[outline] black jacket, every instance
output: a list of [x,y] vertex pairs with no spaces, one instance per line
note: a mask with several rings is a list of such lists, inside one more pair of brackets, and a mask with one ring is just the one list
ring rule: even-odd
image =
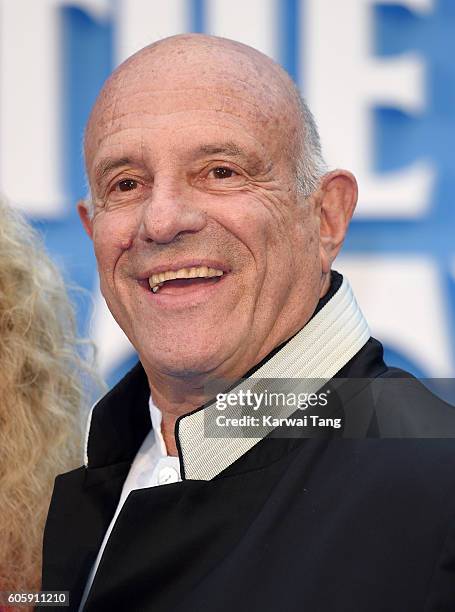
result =
[[[117,521],[100,564],[85,609],[89,611],[168,612],[230,611],[377,612],[453,612],[455,608],[455,442],[451,439],[304,439],[267,437],[211,481],[189,481],[131,492]],[[73,471],[57,478],[45,533],[43,590],[71,590],[71,611],[77,609],[89,572],[115,510],[126,474],[150,424],[146,407],[149,391],[142,367],[138,364],[100,403],[93,427],[97,433],[91,466]],[[338,375],[347,377],[384,379],[403,374],[384,365],[381,345],[372,338]],[[408,394],[395,397],[393,384],[381,401],[403,412],[431,405],[432,412],[445,412],[448,408],[415,380]],[[368,385],[362,387],[363,405],[375,403]]]

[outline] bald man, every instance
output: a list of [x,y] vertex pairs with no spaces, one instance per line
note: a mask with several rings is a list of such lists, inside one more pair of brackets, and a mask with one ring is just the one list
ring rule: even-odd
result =
[[[93,408],[88,429],[85,466],[57,479],[45,534],[43,589],[70,591],[70,610],[181,611],[291,611],[408,612],[455,609],[454,448],[453,441],[339,439],[379,436],[392,407],[399,423],[388,435],[440,434],[452,408],[431,395],[409,375],[384,365],[381,345],[371,337],[346,279],[332,270],[357,200],[355,177],[345,170],[325,171],[314,121],[291,79],[277,64],[257,51],[233,41],[200,35],[185,35],[162,40],[137,53],[118,68],[104,86],[88,122],[84,150],[91,197],[79,204],[80,219],[93,241],[103,295],[113,315],[136,349],[141,362]],[[274,409],[257,429],[258,405],[247,415],[226,393],[251,394],[255,383],[286,378],[304,394],[307,422],[295,420],[296,408]],[[407,390],[392,381],[411,382]]]

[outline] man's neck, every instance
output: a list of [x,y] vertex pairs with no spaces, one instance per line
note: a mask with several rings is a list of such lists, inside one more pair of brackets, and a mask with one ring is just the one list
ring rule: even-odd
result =
[[190,412],[204,404],[209,398],[201,381],[192,381],[193,385],[188,381],[182,385],[182,381],[175,381],[175,385],[169,385],[169,383],[164,386],[155,384],[151,384],[149,380],[153,402],[159,409],[162,415],[161,430],[168,454],[172,456],[178,455],[174,432],[177,419],[181,416]]
[[178,418],[202,406],[208,402],[218,393],[224,391],[243,377],[248,377],[255,368],[278,350],[305,325],[301,323],[277,340],[266,339],[269,340],[258,350],[255,346],[244,347],[250,349],[241,356],[232,356],[230,360],[214,370],[210,372],[188,376],[182,376],[158,375],[154,370],[148,376],[149,384],[153,401],[162,413],[161,431],[166,444],[168,454],[177,456],[177,449],[174,436],[175,424]]

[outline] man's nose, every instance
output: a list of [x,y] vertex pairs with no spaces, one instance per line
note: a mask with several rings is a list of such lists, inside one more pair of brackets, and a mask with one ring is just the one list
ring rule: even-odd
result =
[[181,234],[188,232],[192,233],[200,231],[206,225],[206,215],[193,201],[193,194],[189,191],[182,191],[166,186],[155,185],[150,198],[144,204],[139,234],[139,238],[145,241],[152,241],[158,243],[169,243]]

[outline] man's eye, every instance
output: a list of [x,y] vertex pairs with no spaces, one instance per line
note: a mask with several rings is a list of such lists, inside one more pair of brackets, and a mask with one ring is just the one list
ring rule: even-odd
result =
[[217,168],[213,168],[210,172],[213,176],[214,178],[219,179],[223,179],[230,178],[236,174],[235,171],[227,167],[215,167]]
[[118,190],[119,191],[123,192],[130,191],[136,189],[138,185],[137,181],[136,181],[132,179],[124,179],[120,181],[119,181],[116,186]]

